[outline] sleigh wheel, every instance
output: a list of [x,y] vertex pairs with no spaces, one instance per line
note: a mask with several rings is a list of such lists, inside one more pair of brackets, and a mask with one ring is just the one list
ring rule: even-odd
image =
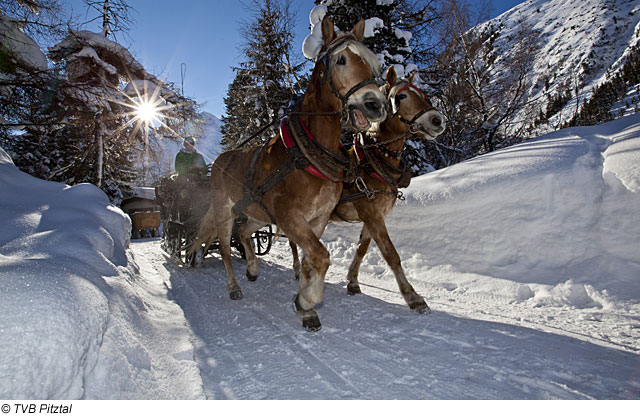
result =
[[253,243],[254,249],[256,255],[261,256],[266,255],[270,251],[272,244],[272,238],[273,234],[272,231],[272,227],[273,226],[269,225],[255,232],[252,236]]

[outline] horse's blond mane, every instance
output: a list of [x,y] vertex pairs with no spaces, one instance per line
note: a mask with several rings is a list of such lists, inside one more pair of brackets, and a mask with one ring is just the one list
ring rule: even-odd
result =
[[354,40],[348,40],[343,44],[333,51],[332,54],[338,53],[348,48],[352,52],[364,59],[369,66],[373,73],[375,77],[379,76],[381,72],[380,65],[376,55],[368,48],[362,43]]

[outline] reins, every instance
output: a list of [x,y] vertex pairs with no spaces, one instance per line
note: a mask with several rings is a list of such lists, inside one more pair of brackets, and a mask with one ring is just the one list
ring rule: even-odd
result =
[[[237,222],[244,223],[248,220],[245,210],[255,202],[269,217],[271,223],[276,223],[274,217],[262,202],[263,195],[273,188],[295,169],[302,169],[319,178],[336,182],[353,182],[355,178],[355,162],[350,158],[335,154],[314,140],[299,116],[303,115],[316,116],[335,116],[340,115],[340,122],[343,131],[348,127],[349,118],[348,99],[363,87],[372,84],[378,85],[375,78],[361,81],[349,89],[343,97],[336,88],[331,77],[331,66],[328,60],[331,53],[345,42],[356,39],[351,33],[334,40],[322,55],[322,68],[319,75],[322,82],[328,82],[331,92],[341,101],[341,111],[327,112],[303,112],[299,111],[300,102],[289,106],[286,116],[280,122],[280,136],[285,146],[287,154],[287,159],[258,186],[253,186],[253,179],[255,172],[255,165],[267,142],[254,150],[250,165],[243,182],[244,196],[231,208],[237,217]],[[238,145],[236,149],[241,147],[275,124],[279,120],[274,120]]]
[[[420,93],[429,105],[421,110],[409,120],[402,116],[398,105],[391,117],[395,117],[410,127],[407,131],[390,139],[379,142],[375,135],[369,136],[373,143],[365,143],[365,134],[359,133],[354,141],[354,143],[359,163],[358,167],[374,179],[389,186],[392,190],[369,189],[361,176],[356,176],[355,187],[359,192],[342,197],[338,204],[365,197],[369,200],[375,199],[378,194],[388,194],[393,195],[400,200],[404,200],[403,194],[400,190],[407,182],[408,168],[402,159],[402,150],[394,151],[385,146],[402,139],[406,140],[410,134],[418,134],[417,122],[421,116],[434,109],[424,92],[409,81],[406,85],[396,91],[389,98],[389,102],[395,102],[397,94],[406,89],[411,88]],[[392,158],[400,162],[400,166],[396,167],[383,158]]]

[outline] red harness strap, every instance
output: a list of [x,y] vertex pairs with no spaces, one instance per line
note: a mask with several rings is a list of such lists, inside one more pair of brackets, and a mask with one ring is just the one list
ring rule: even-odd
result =
[[[284,118],[280,124],[280,134],[282,138],[284,144],[286,148],[290,148],[296,146],[296,145],[292,137],[287,124],[288,119]],[[304,169],[309,173],[321,179],[326,180],[330,179],[323,174],[310,162],[308,166]],[[310,141],[313,141],[313,138],[307,130],[305,125],[300,121]]]
[[[395,190],[396,188],[393,184],[389,184],[389,182],[387,181],[375,171],[373,171],[367,174],[371,176],[371,177],[380,182],[388,185],[393,189]],[[355,147],[357,157],[359,161],[363,161],[365,158],[365,156],[362,148],[361,145],[354,140],[354,149]]]

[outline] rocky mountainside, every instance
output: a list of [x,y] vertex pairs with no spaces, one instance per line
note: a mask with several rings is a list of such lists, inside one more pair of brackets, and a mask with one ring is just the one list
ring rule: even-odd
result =
[[[528,99],[544,111],[553,100],[563,95],[567,97],[546,124],[539,126],[540,133],[554,129],[573,117],[578,106],[590,98],[594,88],[611,78],[619,71],[634,47],[640,46],[640,3],[636,0],[528,0],[493,19],[480,25],[479,29],[492,28],[499,32],[495,45],[498,65],[501,57],[514,53],[517,30],[523,27],[534,31],[539,42],[539,46],[528,88]],[[567,92],[572,93],[569,100]]]

